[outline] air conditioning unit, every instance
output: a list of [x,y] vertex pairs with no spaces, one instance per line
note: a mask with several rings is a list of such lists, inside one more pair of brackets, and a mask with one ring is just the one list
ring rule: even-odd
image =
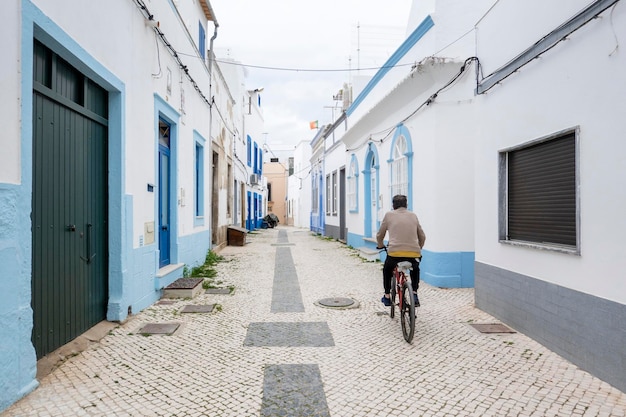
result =
[[260,179],[258,174],[251,174],[250,177],[250,184],[253,185],[258,185]]

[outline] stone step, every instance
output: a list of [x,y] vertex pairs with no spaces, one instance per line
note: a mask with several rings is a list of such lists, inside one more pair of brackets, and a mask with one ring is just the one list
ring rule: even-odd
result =
[[380,255],[378,250],[374,248],[366,247],[360,247],[356,249],[359,251],[359,256],[369,261],[373,262],[380,259]]

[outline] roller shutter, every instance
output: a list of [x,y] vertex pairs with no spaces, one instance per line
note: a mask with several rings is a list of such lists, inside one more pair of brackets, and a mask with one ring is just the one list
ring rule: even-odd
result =
[[508,153],[508,164],[507,239],[560,245],[577,246],[576,183],[575,132],[557,138]]

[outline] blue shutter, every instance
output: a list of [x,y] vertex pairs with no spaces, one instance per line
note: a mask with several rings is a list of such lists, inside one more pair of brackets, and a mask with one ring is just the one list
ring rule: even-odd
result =
[[199,22],[199,51],[202,58],[205,59],[206,55],[205,38],[206,38],[205,34],[205,30],[201,22]]

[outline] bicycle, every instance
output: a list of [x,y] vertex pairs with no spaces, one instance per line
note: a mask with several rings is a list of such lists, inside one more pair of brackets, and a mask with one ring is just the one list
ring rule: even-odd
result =
[[[407,343],[411,343],[415,332],[415,303],[413,295],[410,273],[412,266],[411,262],[405,261],[397,262],[397,264],[393,271],[393,276],[395,283],[392,282],[390,294],[390,316],[393,320],[395,316],[395,301],[396,295],[400,295],[398,299],[398,305],[400,313],[400,320],[404,338]],[[387,247],[381,248],[387,253]]]

